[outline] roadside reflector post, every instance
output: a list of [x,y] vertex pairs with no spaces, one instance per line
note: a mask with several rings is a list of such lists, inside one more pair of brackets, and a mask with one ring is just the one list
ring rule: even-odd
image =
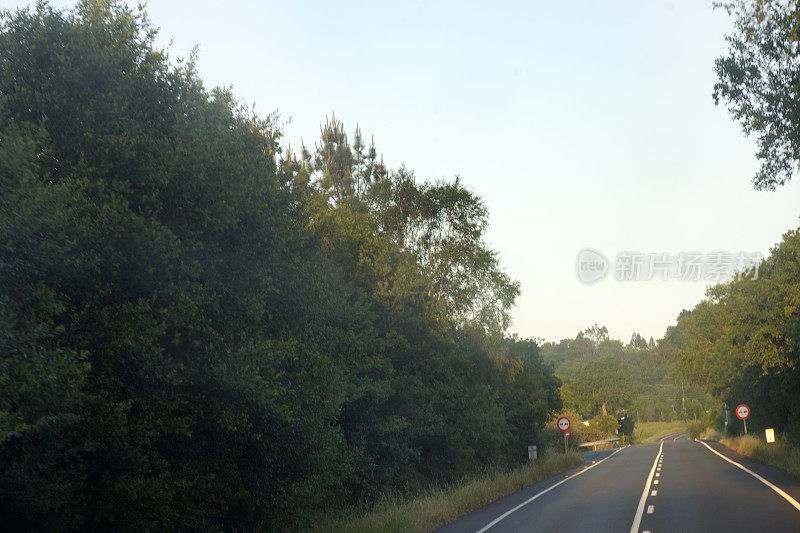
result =
[[766,442],[769,443],[774,443],[775,441],[774,429],[772,428],[768,428],[770,429],[765,429]]
[[727,403],[724,402],[722,406],[723,413],[724,429],[725,434],[727,434],[728,418],[728,408]]
[[529,446],[528,447],[528,452],[529,460],[532,461],[538,458],[537,451],[537,446],[533,445]]

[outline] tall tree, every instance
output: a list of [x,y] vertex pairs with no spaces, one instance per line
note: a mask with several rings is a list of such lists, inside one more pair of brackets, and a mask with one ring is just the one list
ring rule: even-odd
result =
[[605,415],[614,413],[630,404],[634,397],[635,392],[631,381],[630,370],[625,362],[613,357],[605,357],[598,360],[588,362],[577,372],[573,376],[568,385],[567,399],[585,414],[601,413]]
[[753,178],[755,188],[772,190],[790,180],[800,160],[800,49],[797,36],[800,25],[800,5],[797,1],[757,0],[721,4],[736,15],[734,32],[726,38],[729,44],[728,54],[716,60],[715,67],[718,78],[713,95],[716,103],[724,102],[734,118],[740,122],[745,133],[758,135],[758,157],[762,162],[761,167]]

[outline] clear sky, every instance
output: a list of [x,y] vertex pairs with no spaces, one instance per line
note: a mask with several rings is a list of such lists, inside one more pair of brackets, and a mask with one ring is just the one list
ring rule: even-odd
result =
[[[714,60],[725,52],[724,34],[732,28],[732,20],[708,1],[438,2],[352,2],[151,0],[148,10],[164,44],[172,40],[173,56],[186,56],[193,45],[199,45],[198,69],[209,86],[232,85],[235,94],[264,114],[277,109],[290,122],[285,129],[287,141],[313,143],[326,116],[333,110],[351,131],[358,122],[392,168],[404,163],[422,179],[461,176],[465,184],[484,198],[490,212],[489,243],[497,250],[508,273],[522,284],[512,330],[521,335],[557,341],[595,323],[608,326],[611,336],[627,340],[633,331],[659,338],[683,308],[692,308],[703,296],[707,283],[674,280],[624,283],[609,278],[592,285],[579,283],[574,264],[579,250],[591,246],[612,259],[619,252],[739,251],[768,253],[784,232],[799,225],[800,182],[772,192],[754,192],[749,180],[757,167],[754,140],[745,138],[724,108],[713,106]],[[21,1],[0,0],[0,7],[17,7]]]

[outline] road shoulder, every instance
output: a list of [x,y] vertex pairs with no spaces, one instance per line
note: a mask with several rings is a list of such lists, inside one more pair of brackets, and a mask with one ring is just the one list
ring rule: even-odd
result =
[[[800,480],[789,472],[751,457],[742,455],[719,442],[714,440],[701,440],[716,451],[729,459],[738,463],[764,478],[784,491],[796,500],[800,501]],[[722,461],[721,457],[716,459]]]
[[436,530],[439,533],[443,533],[467,531],[478,531],[493,519],[524,503],[534,496],[562,481],[581,472],[595,464],[609,457],[621,448],[606,450],[585,452],[581,453],[582,464],[539,481],[508,495],[502,497],[484,506],[463,515]]

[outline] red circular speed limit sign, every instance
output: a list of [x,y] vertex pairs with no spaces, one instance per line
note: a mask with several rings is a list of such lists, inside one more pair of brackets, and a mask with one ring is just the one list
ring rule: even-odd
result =
[[557,421],[557,428],[563,432],[567,432],[570,429],[571,425],[570,420],[566,417],[560,417]]
[[744,420],[748,418],[750,414],[750,410],[748,406],[744,404],[740,404],[736,409],[736,415],[739,419]]

